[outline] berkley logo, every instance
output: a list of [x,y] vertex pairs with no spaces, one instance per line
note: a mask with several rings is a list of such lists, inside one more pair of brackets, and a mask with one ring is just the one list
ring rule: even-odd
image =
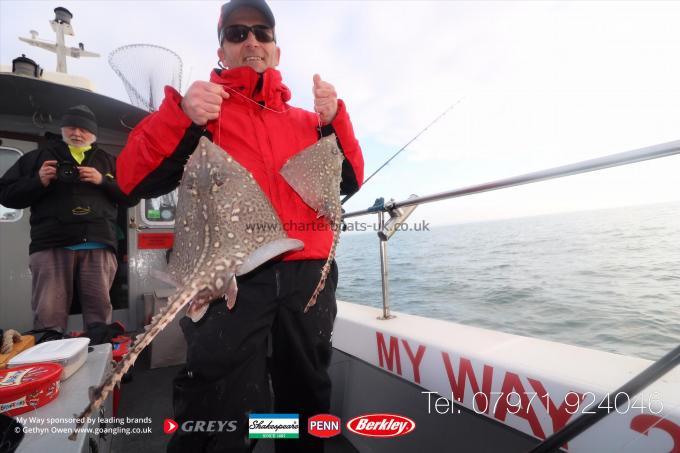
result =
[[379,414],[367,414],[356,417],[348,421],[346,425],[349,430],[354,433],[362,436],[388,438],[402,436],[407,434],[414,430],[416,425],[414,421],[406,417],[394,414]]
[[331,414],[318,414],[308,419],[308,433],[314,436],[322,438],[329,438],[340,434],[341,431],[340,426],[340,418]]

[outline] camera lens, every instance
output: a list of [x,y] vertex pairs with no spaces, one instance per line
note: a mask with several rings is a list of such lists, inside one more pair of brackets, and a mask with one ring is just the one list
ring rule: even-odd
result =
[[76,165],[70,162],[59,162],[57,165],[57,180],[64,182],[70,183],[77,182],[79,178],[79,173],[77,169]]

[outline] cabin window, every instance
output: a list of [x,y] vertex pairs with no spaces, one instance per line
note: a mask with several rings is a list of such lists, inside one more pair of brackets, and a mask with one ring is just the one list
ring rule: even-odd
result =
[[174,191],[156,198],[148,199],[143,200],[142,204],[143,216],[145,222],[150,225],[166,226],[174,224],[178,193],[176,188]]
[[[19,149],[0,146],[0,175],[3,175],[22,155]],[[0,204],[0,222],[15,222],[20,220],[23,215],[23,209],[14,209],[6,207]]]

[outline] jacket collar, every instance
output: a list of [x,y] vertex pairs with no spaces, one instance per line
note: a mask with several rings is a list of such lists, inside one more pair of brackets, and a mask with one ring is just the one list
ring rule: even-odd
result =
[[249,67],[245,66],[232,69],[226,69],[222,70],[216,69],[211,73],[210,81],[219,84],[229,87],[227,91],[232,95],[230,99],[240,103],[251,103],[231,91],[234,90],[243,95],[258,103],[263,101],[266,106],[272,108],[282,108],[291,97],[291,93],[288,87],[282,83],[282,77],[279,71],[269,67],[264,73],[260,74]]
[[[62,135],[49,132],[46,132],[44,136],[48,145],[59,160],[63,161],[66,160],[71,160],[76,161],[72,157],[67,144],[63,140]],[[84,162],[88,161],[98,147],[96,142],[91,144],[91,149],[86,152]]]

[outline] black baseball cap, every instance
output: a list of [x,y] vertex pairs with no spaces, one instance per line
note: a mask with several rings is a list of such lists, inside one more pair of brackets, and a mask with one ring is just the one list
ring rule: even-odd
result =
[[275,18],[270,8],[264,0],[230,0],[230,1],[222,5],[217,28],[219,44],[222,45],[223,37],[223,26],[230,14],[240,7],[248,7],[253,8],[261,12],[267,23],[265,24],[273,28],[275,27]]

